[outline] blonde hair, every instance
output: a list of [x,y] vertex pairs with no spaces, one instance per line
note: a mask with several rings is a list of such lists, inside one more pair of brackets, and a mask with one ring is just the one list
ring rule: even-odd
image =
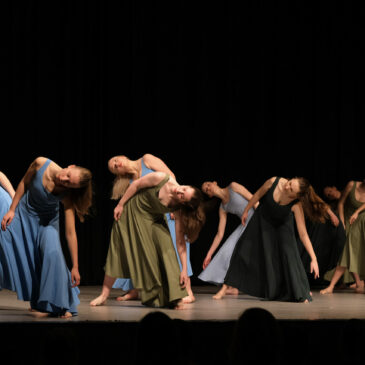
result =
[[117,200],[121,198],[124,194],[128,187],[132,178],[131,174],[126,176],[124,175],[117,175],[114,180],[113,183],[111,195],[111,199],[113,200]]

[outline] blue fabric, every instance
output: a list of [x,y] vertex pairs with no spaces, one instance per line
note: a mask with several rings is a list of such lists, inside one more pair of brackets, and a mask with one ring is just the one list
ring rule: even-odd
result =
[[[245,227],[241,224],[236,228],[222,245],[219,250],[214,256],[209,264],[200,274],[198,278],[203,281],[218,285],[223,283],[227,272],[234,249],[238,240],[246,228],[249,221],[254,213],[254,209],[250,209]],[[229,188],[229,201],[225,204],[221,204],[220,208],[229,213],[235,215],[241,219],[243,212],[249,202],[244,197],[230,188]]]
[[[61,245],[59,231],[59,203],[63,196],[56,196],[46,190],[43,185],[43,174],[51,161],[47,160],[45,164],[37,171],[26,192],[22,197],[17,206],[14,218],[5,231],[0,230],[0,289],[5,288],[16,292],[18,299],[30,302],[33,309],[58,315],[63,314],[67,311],[75,315],[77,311],[79,288],[72,288],[71,275],[64,258]],[[0,205],[7,204],[2,193],[0,199]]]
[[[177,256],[180,268],[181,271],[182,267],[176,244],[175,221],[171,219],[170,214],[166,214],[166,217],[168,225],[174,246]],[[130,279],[121,278],[117,278],[113,285],[113,288],[120,289],[127,291],[133,289],[133,285]],[[190,243],[186,241],[187,255],[187,259],[188,277],[193,275],[190,259]],[[142,167],[142,171],[141,176],[144,176],[150,173],[155,171],[146,167],[146,166],[142,158],[141,163]]]

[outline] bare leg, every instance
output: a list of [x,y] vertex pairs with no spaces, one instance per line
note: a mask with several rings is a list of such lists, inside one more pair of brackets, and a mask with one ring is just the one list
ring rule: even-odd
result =
[[105,274],[101,295],[96,298],[90,302],[90,306],[96,306],[103,305],[106,301],[109,296],[111,289],[116,279]]
[[333,293],[334,288],[339,279],[340,279],[346,270],[346,267],[341,266],[337,266],[333,276],[331,280],[330,285],[326,288],[320,291],[321,294],[329,294]]
[[191,281],[189,276],[188,279],[186,286],[186,289],[188,293],[188,296],[184,297],[182,300],[182,302],[186,304],[193,303],[195,301],[195,297],[192,290],[191,285]]
[[119,296],[115,299],[118,301],[139,300],[139,293],[138,289],[132,289],[128,291],[128,292],[121,296]]
[[229,287],[225,284],[224,283],[222,287],[213,297],[213,299],[222,299],[226,293],[226,292],[228,288]]

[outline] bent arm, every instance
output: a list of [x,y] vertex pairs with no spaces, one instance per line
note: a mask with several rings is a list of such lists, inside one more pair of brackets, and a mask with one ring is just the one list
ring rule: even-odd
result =
[[10,181],[4,173],[0,171],[0,185],[8,192],[12,199],[14,197],[15,193],[15,191]]
[[146,154],[143,156],[143,160],[146,166],[151,169],[157,172],[162,172],[172,176],[172,178],[176,180],[176,178],[172,171],[168,168],[168,166],[159,158],[151,154]]
[[340,219],[344,227],[345,227],[344,207],[344,204],[353,186],[354,182],[355,181],[350,181],[346,186],[344,190],[338,203],[338,210]]
[[32,163],[29,167],[24,176],[18,185],[14,195],[12,198],[12,202],[10,206],[9,210],[4,216],[1,223],[2,230],[6,230],[6,228],[12,221],[14,217],[16,208],[20,200],[25,193],[30,182],[33,178],[37,170],[42,166],[46,159],[42,157],[37,157]]
[[157,185],[165,178],[166,174],[161,172],[155,172],[148,174],[132,182],[128,187],[125,193],[121,199],[120,200],[118,204],[121,207],[140,190],[144,188],[155,186]]

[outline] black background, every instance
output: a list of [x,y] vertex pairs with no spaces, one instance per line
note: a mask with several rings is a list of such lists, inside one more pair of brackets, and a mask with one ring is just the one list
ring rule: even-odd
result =
[[[235,180],[254,192],[270,176],[306,176],[320,195],[325,184],[336,185],[342,189],[349,180],[364,179],[364,46],[364,13],[351,1],[338,2],[268,1],[249,0],[236,2],[180,1],[126,1],[66,0],[2,2],[1,71],[1,169],[16,187],[31,162],[38,156],[48,157],[63,167],[73,163],[90,168],[94,177],[94,215],[82,224],[77,224],[80,272],[83,284],[101,284],[111,225],[114,204],[109,197],[113,177],[106,167],[110,157],[121,153],[135,160],[148,152],[160,157],[175,174],[179,183],[200,186],[204,180],[215,180],[223,187]],[[209,213],[207,224],[190,250],[194,274],[193,283],[197,283],[203,259],[216,233],[218,217],[216,209]],[[239,222],[232,217],[228,223],[226,234]]]

